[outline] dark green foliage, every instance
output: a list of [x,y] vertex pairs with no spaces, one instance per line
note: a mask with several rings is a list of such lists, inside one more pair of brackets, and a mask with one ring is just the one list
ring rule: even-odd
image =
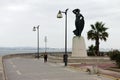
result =
[[114,51],[109,52],[109,55],[111,60],[115,60],[118,67],[120,68],[120,52],[118,50],[114,50]]
[[117,53],[116,62],[117,64],[120,69],[120,52],[118,55]]
[[87,50],[87,55],[90,56],[95,56],[92,52],[88,51]]
[[109,54],[111,60],[116,60],[117,54],[119,54],[120,52],[117,50],[113,50],[115,51],[110,51]]
[[88,56],[96,56],[95,51],[95,46],[91,45],[92,46],[89,46],[88,52]]

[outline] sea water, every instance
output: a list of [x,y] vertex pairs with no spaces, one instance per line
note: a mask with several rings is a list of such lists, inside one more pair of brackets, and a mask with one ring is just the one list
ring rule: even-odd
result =
[[[37,48],[0,48],[0,56],[6,55],[9,54],[18,54],[16,53],[20,54],[21,52],[21,54],[26,53],[36,53],[37,52]],[[64,48],[60,49],[56,48],[47,48],[47,50],[46,48],[47,52],[64,52]],[[40,48],[39,50],[40,54],[41,52],[45,52],[45,48]],[[69,51],[70,51],[70,50],[69,49]]]
[[22,53],[20,54],[25,53],[36,53],[36,50],[23,50],[19,49],[21,50],[17,49],[3,49],[5,50],[0,50],[0,56],[6,55],[9,54],[13,54]]

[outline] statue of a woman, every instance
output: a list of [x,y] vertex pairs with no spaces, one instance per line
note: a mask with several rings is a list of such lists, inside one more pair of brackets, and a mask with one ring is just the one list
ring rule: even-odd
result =
[[85,21],[84,23],[84,18],[82,14],[80,14],[80,10],[78,9],[74,9],[73,12],[76,16],[75,24],[76,28],[77,29],[73,31],[76,36],[81,36],[82,30],[83,32],[84,25]]

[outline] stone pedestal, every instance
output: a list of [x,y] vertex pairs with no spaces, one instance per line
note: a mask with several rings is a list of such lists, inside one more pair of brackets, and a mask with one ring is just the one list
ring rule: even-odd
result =
[[72,53],[71,57],[87,57],[87,55],[85,43],[84,38],[81,36],[82,37],[76,36],[73,37],[72,49]]

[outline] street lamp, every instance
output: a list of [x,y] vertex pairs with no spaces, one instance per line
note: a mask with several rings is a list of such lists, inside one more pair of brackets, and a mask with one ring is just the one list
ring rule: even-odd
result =
[[46,35],[44,39],[45,45],[45,54],[47,51],[47,37]]
[[67,13],[68,9],[64,10],[66,11],[60,11],[60,9],[57,15],[57,18],[62,18],[62,13],[66,14],[65,15],[65,55],[64,53],[63,58],[65,65],[66,67],[67,65],[68,60],[67,47]]
[[37,31],[37,56],[34,56],[39,59],[39,24],[36,28],[34,25],[33,30],[33,31]]

